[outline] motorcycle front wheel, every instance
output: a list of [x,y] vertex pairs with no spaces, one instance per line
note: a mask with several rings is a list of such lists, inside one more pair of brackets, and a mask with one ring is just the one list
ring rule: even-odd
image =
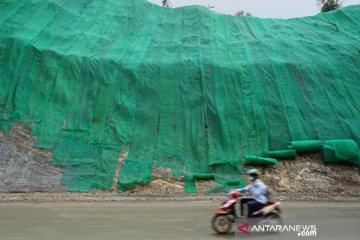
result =
[[218,214],[220,215],[215,215],[212,220],[212,227],[214,231],[220,234],[225,234],[229,232],[231,230],[232,224],[230,217],[226,214]]

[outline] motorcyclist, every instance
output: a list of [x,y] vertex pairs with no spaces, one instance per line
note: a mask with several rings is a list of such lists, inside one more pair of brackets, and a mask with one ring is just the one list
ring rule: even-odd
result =
[[236,190],[239,191],[243,193],[250,192],[252,196],[252,198],[243,198],[240,200],[241,212],[242,217],[243,215],[243,205],[247,203],[248,207],[248,217],[257,217],[257,215],[253,215],[254,212],[258,211],[264,207],[265,207],[267,202],[268,202],[268,197],[269,193],[268,188],[259,178],[259,171],[256,169],[250,169],[246,171],[246,175],[250,176],[249,177],[249,181],[252,182],[244,188]]

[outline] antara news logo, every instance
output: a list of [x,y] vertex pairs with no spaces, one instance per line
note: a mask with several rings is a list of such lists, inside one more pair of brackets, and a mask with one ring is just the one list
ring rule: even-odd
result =
[[270,232],[268,233],[275,232],[292,232],[296,233],[298,237],[315,237],[317,236],[317,232],[316,225],[303,225],[299,224],[291,225],[270,225],[272,224],[266,225],[267,224],[261,225],[253,225],[252,226],[250,222],[247,222],[237,227],[238,231],[247,235],[251,233],[260,232]]

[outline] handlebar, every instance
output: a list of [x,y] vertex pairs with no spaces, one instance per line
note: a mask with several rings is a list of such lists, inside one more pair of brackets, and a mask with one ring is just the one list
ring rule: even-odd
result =
[[238,197],[241,196],[241,191],[237,190],[231,190],[233,191],[229,192],[229,195]]

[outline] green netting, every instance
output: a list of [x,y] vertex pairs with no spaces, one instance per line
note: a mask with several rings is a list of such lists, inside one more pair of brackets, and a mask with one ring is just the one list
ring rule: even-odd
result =
[[[240,161],[245,155],[263,156],[271,149],[285,149],[290,141],[316,139],[321,140],[350,138],[360,143],[359,103],[360,91],[358,80],[360,74],[359,39],[360,6],[355,6],[312,17],[284,20],[233,16],[218,14],[196,6],[173,9],[167,9],[149,3],[145,0],[80,0],[74,1],[52,0],[35,1],[21,0],[1,0],[0,5],[0,129],[7,131],[17,123],[23,123],[31,127],[37,138],[36,147],[53,150],[53,164],[66,166],[63,181],[70,191],[87,191],[93,188],[110,189],[120,150],[128,150],[129,154],[120,173],[118,184],[120,190],[125,190],[137,184],[151,181],[153,168],[170,168],[173,177],[180,178],[197,174],[214,174],[214,179],[221,184],[237,179],[242,179],[242,167]],[[193,178],[186,183],[188,193],[196,190]]]
[[210,180],[215,178],[215,175],[213,174],[194,174],[193,177],[194,179],[199,180]]
[[128,157],[126,160],[125,164],[121,171],[119,180],[118,185],[119,190],[124,191],[137,185],[138,184],[147,183],[151,182],[152,178],[151,179],[152,169],[151,161],[147,161],[144,159],[137,159],[132,157]]
[[101,152],[98,156],[87,162],[79,161],[80,164],[76,165],[67,165],[65,169],[61,183],[64,185],[68,186],[67,191],[77,191],[86,192],[92,189],[107,190],[111,190],[112,188],[113,180],[118,160],[119,154],[119,149],[106,147],[108,148],[103,148]]
[[327,163],[337,163],[342,162],[349,163],[355,165],[360,166],[360,160],[359,149],[357,144],[355,141],[347,139],[343,139],[345,140],[335,140],[325,141],[324,148],[324,162]]
[[195,179],[192,177],[186,176],[185,179],[185,192],[188,193],[196,193],[197,191],[196,182],[195,184]]
[[318,140],[306,140],[304,141],[292,141],[290,146],[289,147],[296,150],[296,152],[304,153],[311,152],[321,151],[323,147],[323,145],[322,141]]
[[296,157],[296,151],[294,150],[279,150],[275,151],[270,151],[268,152],[268,156],[272,158],[283,159],[295,159]]
[[197,191],[196,180],[213,180],[215,179],[215,175],[214,174],[206,173],[196,173],[194,174],[185,176],[185,189],[186,193],[196,193]]
[[259,157],[257,156],[246,155],[244,160],[244,164],[249,165],[265,165],[263,166],[272,165],[277,165],[278,163],[278,161],[276,159],[272,158]]

